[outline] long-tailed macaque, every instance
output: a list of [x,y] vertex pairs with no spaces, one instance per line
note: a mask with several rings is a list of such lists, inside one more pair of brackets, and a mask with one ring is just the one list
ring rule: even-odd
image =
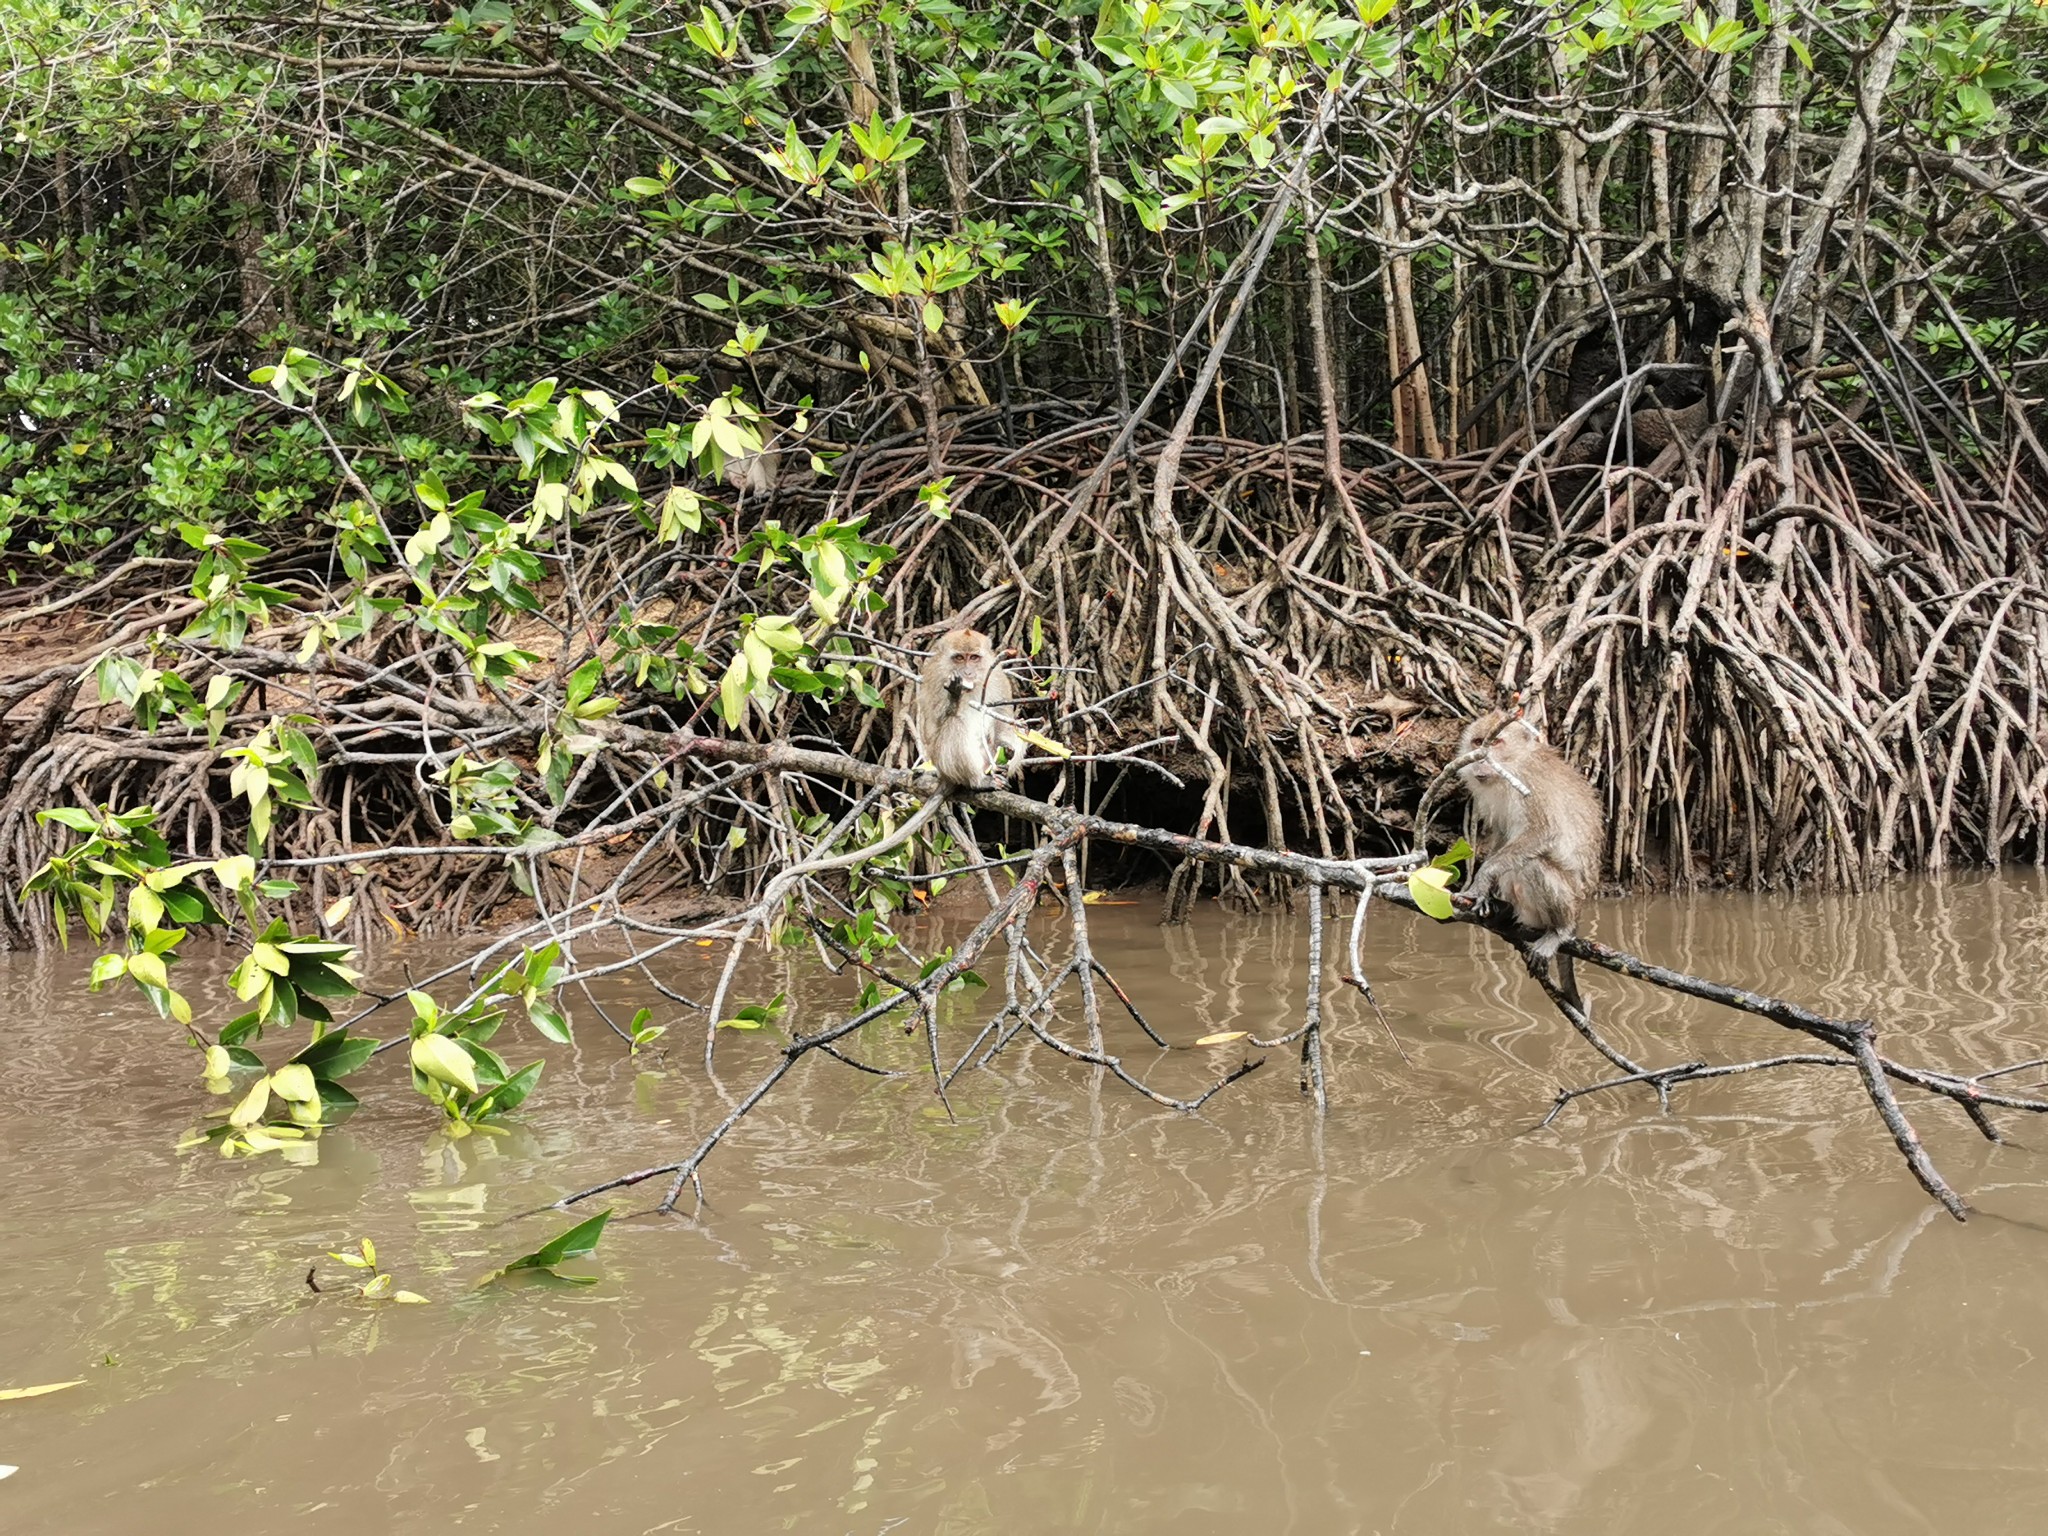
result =
[[[986,788],[997,771],[996,748],[1005,747],[1016,759],[1023,745],[1006,711],[1014,693],[988,635],[963,626],[943,634],[921,668],[917,688],[911,700],[911,722],[921,747],[933,764],[941,781],[940,792],[927,798],[901,825],[874,844],[835,854],[823,854],[795,863],[772,878],[754,913],[779,912],[784,898],[801,880],[877,858],[909,841],[948,806],[952,789]],[[734,943],[711,999],[710,1016],[719,1019],[754,918]]]
[[996,749],[1005,748],[1013,760],[1021,755],[1023,745],[1006,710],[1014,691],[988,636],[965,626],[943,634],[922,666],[911,715],[915,734],[941,780],[948,786],[982,788],[997,773]]
[[1554,961],[1559,990],[1584,1014],[1571,959],[1558,953],[1561,943],[1574,934],[1579,903],[1598,886],[1601,871],[1604,813],[1589,782],[1515,713],[1496,711],[1475,719],[1461,734],[1459,756],[1477,750],[1486,753],[1458,769],[1490,847],[1469,890],[1472,897],[1494,899],[1511,909],[1519,938],[1530,945],[1531,967]]

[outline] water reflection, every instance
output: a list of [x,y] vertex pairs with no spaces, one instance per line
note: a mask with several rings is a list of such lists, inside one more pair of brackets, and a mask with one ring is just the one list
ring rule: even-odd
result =
[[[1936,1159],[1984,1214],[1958,1229],[1912,1185],[1848,1074],[1812,1071],[1686,1087],[1667,1118],[1647,1093],[1590,1099],[1533,1133],[1554,1091],[1599,1067],[1542,1012],[1533,984],[1476,936],[1378,912],[1369,943],[1376,987],[1410,1062],[1348,993],[1328,997],[1334,1109],[1319,1126],[1298,1094],[1291,1052],[1185,1117],[1021,1044],[957,1085],[949,1120],[924,1083],[807,1065],[709,1166],[705,1220],[615,1220],[588,1290],[464,1288],[548,1228],[500,1221],[580,1183],[676,1155],[721,1109],[683,1030],[671,1058],[622,1059],[595,1033],[560,1051],[512,1136],[447,1142],[404,1092],[380,1093],[303,1168],[171,1151],[204,1107],[195,1061],[125,997],[84,994],[71,967],[20,958],[0,969],[9,1018],[67,1020],[62,1035],[15,1025],[0,1078],[0,1227],[14,1271],[0,1304],[6,1385],[87,1377],[72,1393],[0,1407],[0,1519],[9,1533],[212,1532],[228,1521],[309,1530],[1005,1532],[2016,1532],[2038,1524],[2048,1404],[2033,1357],[2047,1324],[2048,1127],[2010,1124],[2011,1145],[1988,1147],[1951,1111],[1908,1104]],[[1864,898],[1723,897],[1601,905],[1597,936],[1668,962],[1883,1020],[1902,1058],[1987,1066],[2048,1042],[2048,886],[2028,873],[1912,884]],[[1104,958],[1170,1036],[1286,1028],[1302,1007],[1304,939],[1294,920],[1204,912],[1175,931],[1138,906],[1097,912]],[[1783,1047],[1771,1026],[1589,976],[1604,1025],[1641,1060],[1725,1058]],[[431,1307],[375,1310],[304,1283],[320,1254],[364,1235]],[[1108,1014],[1112,1049],[1167,1093],[1194,1091],[1227,1065],[1228,1049],[1159,1054]],[[829,1014],[849,989],[801,967],[750,981]],[[720,1061],[727,1087],[750,1084],[773,1043],[730,1041]],[[915,1068],[923,1045],[886,1028],[862,1045],[869,1060]]]

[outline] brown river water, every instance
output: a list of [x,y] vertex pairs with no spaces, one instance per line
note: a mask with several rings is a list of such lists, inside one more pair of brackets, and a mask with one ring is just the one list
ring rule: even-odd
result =
[[[605,1176],[679,1155],[723,1110],[684,1028],[666,1059],[627,1059],[582,1007],[576,1048],[539,1047],[522,1023],[499,1038],[515,1065],[545,1054],[548,1071],[508,1137],[447,1141],[388,1056],[351,1080],[366,1102],[305,1167],[174,1150],[209,1106],[194,1055],[127,990],[87,995],[78,957],[1,960],[0,1388],[84,1378],[70,1391],[0,1406],[0,1527],[8,1536],[292,1532],[1113,1533],[2034,1533],[2048,1497],[2048,1126],[2011,1122],[2009,1145],[1984,1144],[1953,1109],[1906,1102],[1935,1158],[1978,1213],[1957,1226],[1914,1186],[1848,1072],[1802,1069],[1681,1089],[1668,1117],[1644,1091],[1593,1097],[1533,1132],[1557,1087],[1607,1075],[1492,940],[1375,911],[1367,954],[1407,1064],[1356,998],[1330,988],[1332,1111],[1319,1126],[1285,1051],[1192,1116],[1165,1111],[1079,1065],[1022,1045],[957,1085],[951,1122],[918,1076],[879,1080],[813,1056],[711,1160],[699,1219],[640,1217],[653,1196],[627,1191],[580,1288],[469,1285],[575,1219],[502,1220]],[[1595,936],[1657,960],[1880,1021],[1902,1059],[1981,1068],[2048,1051],[2048,879],[2033,871],[1905,884],[1862,898],[1708,897],[1600,904]],[[1204,910],[1174,930],[1144,901],[1094,909],[1100,953],[1170,1038],[1289,1027],[1303,1002],[1301,919]],[[1617,1043],[1654,1062],[1798,1048],[1772,1027],[1588,972],[1586,984]],[[1242,1047],[1158,1051],[1113,1019],[1111,1047],[1158,1088],[1196,1090]],[[362,1302],[324,1252],[367,1235],[422,1307]],[[797,957],[748,989],[788,985],[804,1018],[836,1018],[851,988]],[[743,1091],[773,1049],[763,1038],[724,1040],[720,1081]],[[861,1045],[870,1060],[914,1069],[923,1046],[885,1025]],[[453,952],[419,944],[377,958],[379,980],[427,972]],[[717,953],[696,951],[672,976],[701,994]],[[214,985],[192,989],[217,1023],[228,1001]]]

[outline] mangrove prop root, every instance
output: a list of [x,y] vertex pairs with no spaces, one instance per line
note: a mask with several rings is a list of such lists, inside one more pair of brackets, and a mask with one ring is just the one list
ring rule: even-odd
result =
[[[1546,729],[1608,792],[1610,874],[1623,882],[1784,881],[1858,887],[1893,870],[2048,854],[2048,504],[2031,479],[1970,460],[1934,473],[1865,418],[1845,418],[1785,459],[1728,423],[1646,465],[1563,462],[1542,439],[1424,461],[1348,435],[1335,456],[1322,432],[1271,444],[1178,429],[1164,445],[1131,422],[1039,401],[959,418],[938,446],[910,434],[851,453],[836,488],[776,492],[763,509],[795,521],[856,505],[874,509],[872,533],[906,551],[887,573],[887,647],[965,614],[1019,646],[1042,620],[1050,664],[1019,658],[1042,726],[1077,749],[1062,805],[994,791],[968,802],[1049,839],[1034,853],[961,870],[1016,878],[982,944],[1001,948],[1004,1007],[971,1052],[938,1071],[931,977],[885,1000],[928,1031],[937,1091],[966,1065],[1028,1039],[1124,1074],[1100,1043],[1100,983],[1142,1026],[1145,1015],[1094,959],[1084,912],[1067,924],[1078,957],[1048,963],[1032,946],[1014,896],[1086,875],[1088,849],[1139,852],[1172,867],[1178,909],[1208,888],[1256,903],[1302,888],[1407,902],[1400,860],[1357,860],[1359,849],[1402,845],[1445,753],[1429,727],[1489,702],[1502,681],[1547,707]],[[504,691],[480,688],[448,639],[397,625],[306,657],[289,623],[233,649],[169,634],[196,606],[147,560],[109,571],[66,614],[103,627],[74,654],[0,677],[0,859],[31,871],[57,843],[35,814],[51,804],[152,804],[174,855],[201,860],[243,850],[248,824],[215,741],[171,724],[147,733],[79,680],[109,650],[245,685],[224,740],[286,713],[307,721],[321,759],[311,807],[280,818],[265,870],[299,879],[298,927],[349,896],[337,935],[365,945],[386,932],[459,933],[525,903],[532,913],[455,970],[477,977],[525,943],[619,938],[633,957],[576,973],[633,969],[688,1015],[653,967],[669,951],[841,904],[837,870],[802,872],[811,826],[845,822],[864,791],[933,794],[932,781],[795,739],[876,752],[877,715],[782,699],[755,743],[668,729],[706,706],[630,694],[560,804],[520,803],[553,844],[513,853],[454,841],[440,774],[458,754],[530,765],[557,717],[580,639]],[[801,578],[780,572],[760,591],[732,579],[732,548],[648,550],[637,522],[617,507],[592,513],[562,574],[561,612],[602,615],[614,599],[714,636],[750,612],[803,607]],[[1861,1026],[1576,940],[1579,961],[1767,1018],[1850,1065],[1918,1180],[1955,1209],[1898,1102],[1902,1088],[1952,1101],[1990,1138],[1989,1111],[2044,1108],[1996,1080],[1899,1063]],[[1702,1078],[1811,1063],[1801,1054],[1717,1067],[1640,1065],[1568,1009],[1565,1018],[1620,1074],[1574,1094],[1645,1085],[1660,1097]],[[1186,794],[1188,834],[1096,814],[1121,784],[1149,775]],[[55,937],[48,909],[0,888],[0,942],[41,945]],[[1300,1027],[1303,1084],[1320,1102],[1328,1090],[1320,1019]],[[934,526],[915,499],[935,471],[973,516]],[[1082,1046],[1050,1022],[1065,990],[1079,994]],[[1343,980],[1372,997],[1355,940]],[[308,569],[311,544],[277,550],[277,561]],[[1114,493],[1117,482],[1154,485],[1150,499]],[[674,1168],[690,1188],[702,1153]]]

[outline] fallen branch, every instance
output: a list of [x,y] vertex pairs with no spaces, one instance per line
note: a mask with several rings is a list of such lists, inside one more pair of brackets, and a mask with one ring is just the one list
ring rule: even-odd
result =
[[[1153,1090],[1104,1047],[1093,982],[1099,974],[1079,893],[1075,850],[1090,839],[1155,850],[1178,858],[1284,878],[1307,889],[1311,933],[1308,1000],[1301,1025],[1276,1037],[1249,1040],[1265,1050],[1301,1042],[1303,1087],[1321,1112],[1328,1094],[1321,1049],[1323,891],[1352,891],[1363,905],[1373,897],[1419,912],[1405,873],[1426,861],[1421,853],[1363,860],[1338,860],[1197,838],[1091,815],[1003,790],[960,795],[959,805],[1033,824],[1044,834],[1006,894],[989,888],[988,911],[943,962],[871,1006],[813,1032],[794,1031],[766,1076],[696,1145],[680,1157],[564,1195],[562,1207],[666,1174],[672,1180],[658,1208],[670,1211],[715,1148],[805,1055],[832,1047],[875,1020],[906,1011],[924,1022],[930,1040],[933,1089],[944,1103],[946,1086],[971,1062],[984,1063],[1020,1031],[1069,1060],[1098,1067],[1160,1106],[1190,1113],[1259,1064],[1248,1059],[1199,1095],[1184,1100]],[[2048,1113],[2048,1100],[1987,1090],[1983,1084],[2024,1064],[1969,1075],[1907,1066],[1878,1052],[1878,1027],[1869,1020],[1831,1018],[1791,1001],[1679,972],[1581,937],[1564,945],[1576,959],[1644,984],[1760,1017],[1826,1046],[1831,1054],[1792,1053],[1737,1063],[1685,1062],[1659,1068],[1639,1065],[1608,1044],[1539,968],[1531,968],[1566,1020],[1624,1075],[1560,1091],[1543,1126],[1578,1097],[1633,1085],[1650,1086],[1668,1110],[1670,1090],[1681,1084],[1786,1067],[1855,1067],[1873,1107],[1918,1182],[1960,1221],[1968,1208],[1937,1171],[1892,1091],[1894,1082],[1961,1105],[1984,1135],[1996,1137],[1985,1107]],[[932,791],[929,779],[823,751],[698,736],[664,738],[674,755],[784,774],[838,778],[872,788]],[[999,938],[1009,946],[1005,1004],[949,1072],[940,1068],[935,1003],[949,985]],[[1054,867],[1064,871],[1071,954],[1062,964],[1047,968],[1031,950],[1022,932],[1025,920],[1049,888]],[[1062,1040],[1048,1024],[1058,997],[1070,984],[1078,991],[1087,1047]],[[761,925],[811,877],[799,875],[732,920],[743,933]],[[1451,921],[1478,924],[1528,952],[1467,898],[1454,897]],[[1371,996],[1355,937],[1345,981]],[[1119,986],[1116,993],[1154,1042],[1164,1044]]]

